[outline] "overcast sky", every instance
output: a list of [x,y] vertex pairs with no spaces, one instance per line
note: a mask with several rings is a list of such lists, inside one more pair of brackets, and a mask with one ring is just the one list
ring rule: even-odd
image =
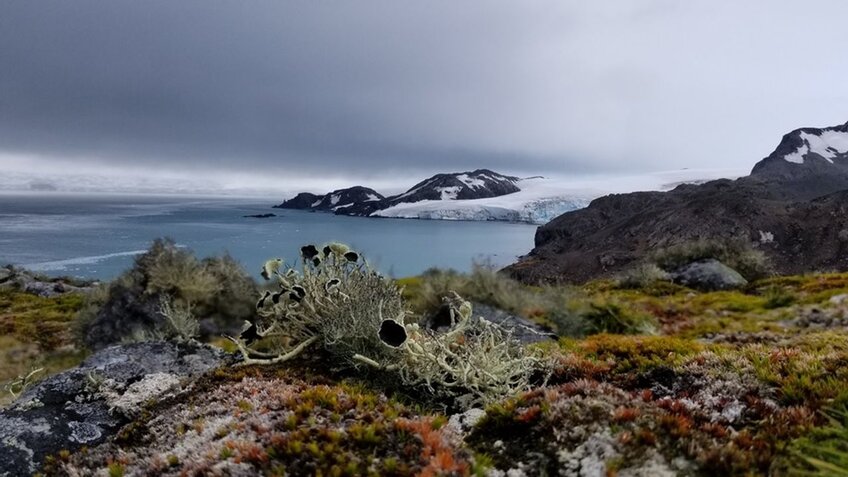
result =
[[0,4],[0,170],[92,171],[146,175],[177,174],[288,186],[349,183],[384,184],[396,179],[408,185],[431,173],[485,167],[507,173],[556,175],[621,174],[692,167],[749,168],[772,150],[785,132],[804,126],[829,126],[848,122],[848,64],[845,60],[845,25],[848,1],[719,0],[493,1],[276,1],[149,0],[55,1],[3,0]]

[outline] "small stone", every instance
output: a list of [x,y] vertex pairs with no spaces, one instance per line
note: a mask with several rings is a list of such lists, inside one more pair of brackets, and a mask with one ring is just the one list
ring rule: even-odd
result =
[[102,436],[102,432],[100,428],[94,424],[83,422],[72,421],[67,424],[71,431],[69,438],[70,441],[81,444],[85,444],[97,440]]
[[449,419],[446,425],[446,431],[455,437],[455,442],[460,443],[467,436],[486,414],[484,410],[476,408],[472,408],[462,413],[452,415]]

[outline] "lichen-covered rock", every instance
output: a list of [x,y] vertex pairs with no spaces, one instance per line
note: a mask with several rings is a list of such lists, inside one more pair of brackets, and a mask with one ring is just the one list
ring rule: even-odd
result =
[[19,476],[30,475],[39,470],[46,457],[64,450],[71,451],[103,442],[136,414],[142,405],[152,399],[160,399],[168,393],[175,393],[184,388],[196,377],[227,362],[231,356],[208,346],[162,342],[149,342],[110,347],[92,356],[78,367],[46,379],[28,390],[8,408],[0,411],[0,476]]
[[51,475],[103,475],[120,473],[126,475],[317,475],[468,476],[471,469],[470,452],[452,445],[440,417],[420,414],[398,402],[354,386],[320,384],[295,377],[293,373],[264,369],[245,370],[243,377],[225,375],[208,379],[192,393],[158,408],[149,419],[135,422],[132,439],[119,439],[54,462],[46,471]]
[[674,281],[691,288],[704,291],[711,291],[735,289],[747,285],[748,281],[740,274],[736,271],[717,260],[713,259],[706,259],[697,261],[682,267],[671,274]]
[[42,275],[17,267],[9,265],[0,268],[0,289],[11,289],[18,290],[43,297],[52,297],[68,293],[84,293],[90,291],[98,282],[87,280],[78,280],[65,277],[53,278]]

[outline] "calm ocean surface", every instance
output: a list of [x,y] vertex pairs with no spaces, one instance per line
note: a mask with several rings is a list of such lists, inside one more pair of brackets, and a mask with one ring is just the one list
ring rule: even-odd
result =
[[[415,275],[431,267],[451,268],[462,271],[469,270],[473,261],[487,261],[498,266],[509,264],[532,248],[535,225],[491,222],[463,222],[345,217],[322,213],[271,209],[276,199],[260,199],[48,194],[6,194],[0,194],[0,264],[10,263],[54,275],[69,275],[106,279],[114,277],[131,265],[134,256],[147,248],[154,238],[168,236],[202,256],[230,253],[250,271],[257,272],[266,259],[273,257],[296,258],[302,244],[342,241],[359,251],[383,273],[397,277]],[[243,215],[269,213],[279,216],[265,219],[247,218]]]

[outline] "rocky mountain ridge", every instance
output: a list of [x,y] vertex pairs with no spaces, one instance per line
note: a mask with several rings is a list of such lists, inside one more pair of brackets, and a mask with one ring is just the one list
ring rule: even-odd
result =
[[291,209],[310,210],[341,213],[345,213],[344,210],[358,204],[366,204],[372,202],[381,201],[386,198],[374,190],[363,186],[356,186],[348,188],[339,189],[324,195],[318,195],[306,192],[300,193],[294,197],[285,201],[274,208]]
[[579,282],[620,272],[656,250],[676,244],[698,240],[747,240],[764,252],[773,263],[778,274],[799,273],[815,270],[848,270],[848,232],[848,128],[847,124],[829,128],[801,128],[787,134],[772,153],[755,165],[750,175],[736,180],[718,180],[699,185],[683,184],[668,192],[639,192],[609,195],[592,201],[588,207],[563,214],[537,230],[534,249],[505,271],[524,282]]

